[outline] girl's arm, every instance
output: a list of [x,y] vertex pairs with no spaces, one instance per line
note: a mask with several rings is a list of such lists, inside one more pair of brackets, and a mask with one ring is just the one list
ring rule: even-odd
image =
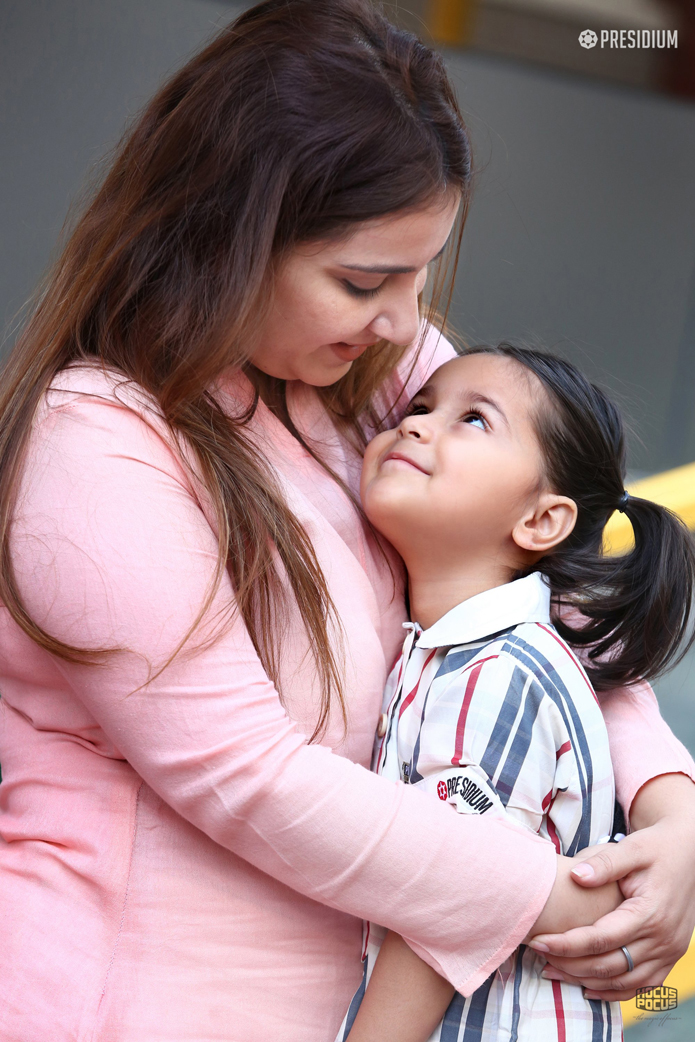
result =
[[586,848],[573,857],[558,856],[558,869],[554,885],[542,912],[523,942],[527,942],[540,934],[559,933],[578,928],[592,926],[597,920],[618,908],[624,899],[617,881],[609,881],[598,887],[591,889],[583,888],[572,875],[578,863],[586,860],[603,850],[607,843],[597,847]]
[[425,1042],[442,1018],[455,992],[453,986],[419,958],[399,935],[389,931],[381,948],[362,1002],[349,1035],[349,1042]]
[[[453,986],[419,958],[399,935],[389,931],[380,950],[363,1000],[349,1035],[349,1042],[425,1042],[442,1018],[455,992]],[[616,909],[623,899],[617,883],[610,882],[592,890],[583,889],[572,879],[571,870],[576,861],[590,856],[591,848],[574,858],[559,857],[555,886],[534,928],[534,933],[541,929],[558,931],[592,925],[597,919]]]

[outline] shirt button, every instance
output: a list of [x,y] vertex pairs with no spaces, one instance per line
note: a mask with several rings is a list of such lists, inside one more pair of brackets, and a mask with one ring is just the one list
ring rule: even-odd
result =
[[382,713],[379,719],[377,730],[377,736],[382,739],[386,733],[387,727],[388,718],[386,713]]

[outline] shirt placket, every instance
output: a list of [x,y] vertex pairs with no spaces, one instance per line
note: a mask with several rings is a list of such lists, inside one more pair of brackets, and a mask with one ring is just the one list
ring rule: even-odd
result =
[[416,623],[408,622],[403,624],[404,629],[409,631],[404,642],[401,658],[403,664],[399,681],[387,711],[386,729],[383,741],[383,753],[380,759],[377,769],[379,773],[384,773],[388,762],[391,768],[393,757],[398,765],[398,752],[397,743],[398,739],[397,714],[402,701],[409,667],[417,641],[422,632],[421,627]]

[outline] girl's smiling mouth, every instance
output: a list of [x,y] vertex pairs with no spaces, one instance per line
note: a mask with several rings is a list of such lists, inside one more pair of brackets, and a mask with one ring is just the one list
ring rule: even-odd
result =
[[400,449],[394,449],[387,453],[382,462],[382,466],[389,461],[402,463],[423,473],[430,476],[428,471]]

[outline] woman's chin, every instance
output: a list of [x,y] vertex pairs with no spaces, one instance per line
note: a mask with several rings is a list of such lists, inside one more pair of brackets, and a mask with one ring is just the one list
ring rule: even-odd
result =
[[334,357],[333,364],[319,365],[305,368],[298,378],[304,383],[316,387],[323,387],[330,386],[338,381],[349,372],[352,365],[352,361],[341,361]]

